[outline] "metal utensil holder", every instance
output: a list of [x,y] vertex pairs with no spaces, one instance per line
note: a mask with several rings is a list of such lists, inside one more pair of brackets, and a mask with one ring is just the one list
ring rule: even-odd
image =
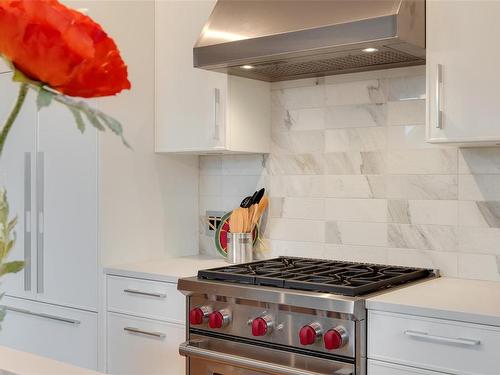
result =
[[226,259],[228,263],[235,264],[245,263],[253,261],[253,233],[228,233],[227,252],[227,257]]

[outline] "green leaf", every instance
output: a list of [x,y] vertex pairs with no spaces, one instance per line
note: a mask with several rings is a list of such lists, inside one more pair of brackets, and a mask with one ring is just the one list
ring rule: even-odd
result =
[[69,106],[67,106],[73,115],[74,118],[77,125],[77,128],[81,131],[79,132],[84,133],[85,129],[85,124],[82,116],[80,110],[74,108]]
[[41,109],[50,105],[52,101],[54,94],[42,88],[41,88],[38,93],[37,100],[37,104],[38,110],[42,110]]
[[83,111],[85,113],[86,117],[91,124],[97,129],[101,131],[105,131],[105,127],[102,125],[97,116],[93,111],[91,108],[87,107],[88,108],[84,108]]
[[123,135],[123,128],[120,122],[112,117],[105,114],[101,112],[99,112],[98,116],[103,120],[106,125],[112,132],[121,137],[122,142],[126,147],[130,149],[132,148],[128,142],[126,140]]
[[17,216],[15,217],[8,223],[7,228],[7,232],[9,232],[10,233],[14,228],[17,224],[18,220]]
[[20,271],[24,268],[24,262],[22,261],[11,261],[13,262],[9,262],[1,264],[0,265],[0,276],[11,273],[16,273]]

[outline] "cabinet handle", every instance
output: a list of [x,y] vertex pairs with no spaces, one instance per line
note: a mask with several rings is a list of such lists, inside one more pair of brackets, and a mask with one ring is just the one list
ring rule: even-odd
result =
[[38,152],[37,159],[37,208],[38,206],[37,234],[37,293],[44,293],[44,176],[44,152]]
[[219,125],[220,116],[219,111],[220,113],[220,89],[216,88],[214,90],[214,132],[213,139],[218,141],[219,139],[220,141],[220,123]]
[[149,292],[145,292],[133,289],[124,289],[125,294],[126,293],[140,295],[152,297],[162,298],[166,298],[166,294],[160,293]]
[[25,264],[24,271],[24,291],[31,291],[31,152],[25,152],[24,169],[24,260]]
[[124,330],[130,333],[146,335],[146,336],[150,336],[158,338],[164,338],[166,335],[164,333],[158,332],[148,331],[140,329],[133,327],[125,327]]
[[408,336],[436,342],[456,344],[470,346],[475,346],[480,345],[480,340],[463,338],[452,338],[443,336],[431,335],[425,332],[408,330],[403,333]]
[[81,322],[78,320],[71,319],[49,314],[43,313],[36,313],[25,309],[17,308],[7,306],[3,306],[1,307],[9,311],[17,312],[23,314],[39,317],[52,320],[71,324],[75,325],[79,325]]
[[441,64],[437,64],[436,83],[435,103],[436,107],[436,128],[441,129],[442,129],[443,125],[443,112],[441,108],[442,106],[442,101],[441,97],[442,93],[443,77],[443,65]]

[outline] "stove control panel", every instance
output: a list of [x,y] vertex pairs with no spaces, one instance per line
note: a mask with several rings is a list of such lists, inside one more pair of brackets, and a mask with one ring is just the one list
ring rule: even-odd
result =
[[212,312],[212,308],[209,306],[202,306],[191,309],[189,313],[189,321],[191,325],[200,325],[204,323],[208,320],[209,316]]
[[211,329],[219,329],[229,324],[231,320],[231,315],[230,311],[226,309],[216,311],[212,312],[209,316],[209,322],[208,324]]
[[316,343],[320,339],[322,335],[322,329],[320,324],[316,322],[305,325],[301,328],[299,332],[299,338],[300,344],[305,346],[308,345],[312,345]]
[[251,323],[251,328],[252,336],[264,336],[270,334],[272,330],[273,326],[273,321],[271,316],[267,315],[263,315],[252,320]]
[[345,328],[339,326],[334,328],[327,331],[324,335],[323,339],[324,343],[324,347],[328,350],[334,350],[339,349],[346,345],[348,340],[348,336]]

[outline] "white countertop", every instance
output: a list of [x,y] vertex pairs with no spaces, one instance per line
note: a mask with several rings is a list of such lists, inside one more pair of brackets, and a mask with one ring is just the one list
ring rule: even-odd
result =
[[106,274],[145,279],[167,282],[171,282],[175,283],[180,278],[197,275],[198,270],[219,267],[229,265],[222,257],[216,258],[201,255],[184,257],[168,258],[158,260],[118,265],[106,267],[104,270]]
[[367,309],[378,310],[461,321],[489,325],[500,326],[500,282],[494,282],[459,279],[441,277],[373,297],[367,300]]
[[0,374],[2,374],[2,370],[18,375],[97,375],[102,374],[91,370],[78,367],[33,354],[14,350],[6,347],[0,346]]

